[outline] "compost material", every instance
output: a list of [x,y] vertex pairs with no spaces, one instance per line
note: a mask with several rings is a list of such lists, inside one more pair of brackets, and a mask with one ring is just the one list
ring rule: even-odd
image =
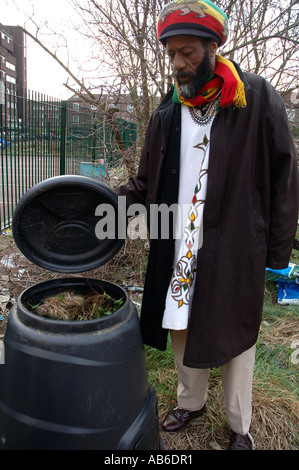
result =
[[55,296],[48,297],[43,300],[43,302],[37,305],[31,305],[29,302],[26,306],[30,311],[40,316],[57,320],[72,321],[90,320],[100,318],[110,314],[118,310],[123,305],[123,299],[115,299],[106,293],[101,293],[93,292],[83,295],[77,293],[72,290],[68,290],[60,293]]

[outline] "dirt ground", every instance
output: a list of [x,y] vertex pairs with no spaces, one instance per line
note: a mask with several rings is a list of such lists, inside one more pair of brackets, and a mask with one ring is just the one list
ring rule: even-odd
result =
[[[19,267],[16,266],[17,258],[21,259],[19,251],[15,249],[15,245],[13,240],[10,236],[8,230],[7,234],[1,234],[0,237],[0,306],[0,340],[3,336],[5,331],[8,313],[12,306],[18,293],[18,287],[21,292],[21,286],[22,282],[19,275]],[[11,255],[15,253],[15,257]]]

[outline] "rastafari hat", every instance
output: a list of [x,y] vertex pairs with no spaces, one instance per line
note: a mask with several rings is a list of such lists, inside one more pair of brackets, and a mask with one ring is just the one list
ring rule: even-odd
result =
[[209,0],[174,0],[163,8],[158,17],[157,26],[157,36],[161,43],[166,47],[166,41],[168,37],[179,35],[193,35],[214,40],[220,46],[224,44],[228,35],[228,19],[226,15],[222,10]]

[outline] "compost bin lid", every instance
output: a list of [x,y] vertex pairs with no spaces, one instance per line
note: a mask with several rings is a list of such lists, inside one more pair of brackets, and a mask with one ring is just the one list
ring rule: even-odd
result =
[[110,188],[96,180],[83,176],[68,175],[54,177],[38,183],[28,190],[20,200],[13,214],[12,229],[15,242],[23,254],[31,261],[37,265],[51,271],[69,273],[77,273],[87,271],[103,265],[116,255],[123,244],[126,236],[126,215],[119,209],[117,196]]

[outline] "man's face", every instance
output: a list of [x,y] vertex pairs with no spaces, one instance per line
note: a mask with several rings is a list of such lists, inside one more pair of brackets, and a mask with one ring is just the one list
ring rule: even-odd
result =
[[[174,76],[178,85],[180,95],[187,99],[191,99],[195,98],[199,91],[213,73],[215,66],[214,62],[211,58],[211,50],[210,43],[206,45],[201,39],[195,36],[182,35],[180,36],[174,36],[167,39],[167,44],[166,49],[169,57],[174,68]],[[215,42],[215,49],[212,44],[212,49],[216,51],[217,45]]]

